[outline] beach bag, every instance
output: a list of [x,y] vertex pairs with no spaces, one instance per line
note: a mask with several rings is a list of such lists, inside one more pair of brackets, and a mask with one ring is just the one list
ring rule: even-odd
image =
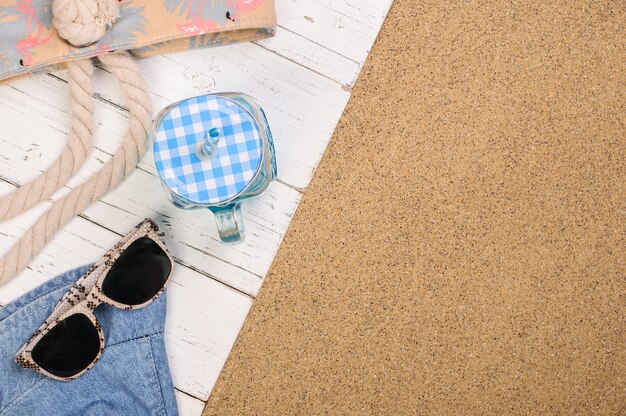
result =
[[72,119],[72,124],[65,149],[44,173],[13,191],[0,197],[0,222],[9,220],[51,197],[54,192],[63,187],[82,165],[91,150],[95,126],[93,118],[94,108],[91,78],[94,71],[93,57],[97,59],[118,79],[128,104],[130,115],[128,132],[120,147],[103,167],[65,196],[57,200],[36,221],[0,260],[0,285],[6,283],[27,266],[62,226],[117,185],[135,169],[137,162],[147,149],[147,137],[152,125],[152,105],[135,59],[161,53],[216,46],[272,36],[275,32],[276,18],[273,0],[0,0],[0,83],[29,75],[67,69]]

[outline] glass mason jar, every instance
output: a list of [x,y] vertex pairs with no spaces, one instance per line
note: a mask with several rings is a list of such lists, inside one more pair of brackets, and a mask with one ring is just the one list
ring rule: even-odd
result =
[[241,93],[218,93],[189,98],[173,104],[163,109],[157,117],[153,133],[155,164],[163,185],[172,203],[182,209],[208,208],[215,216],[220,238],[223,242],[232,243],[242,241],[244,234],[243,218],[240,205],[243,200],[261,194],[276,177],[277,173],[275,154],[272,135],[265,115],[261,107],[250,97]]

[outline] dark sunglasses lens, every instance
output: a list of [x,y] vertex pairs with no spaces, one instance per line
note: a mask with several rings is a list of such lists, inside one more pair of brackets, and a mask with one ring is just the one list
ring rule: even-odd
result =
[[97,329],[87,316],[79,313],[70,316],[60,322],[44,335],[33,349],[31,355],[35,363],[50,373],[60,377],[71,377],[86,369],[96,358],[100,350],[100,339]]
[[154,297],[164,286],[166,280],[170,273],[172,265],[167,255],[161,247],[151,239],[146,237],[141,237],[132,243],[120,256],[115,262],[104,280],[102,287],[105,295],[115,301],[127,305],[138,305],[144,303]]

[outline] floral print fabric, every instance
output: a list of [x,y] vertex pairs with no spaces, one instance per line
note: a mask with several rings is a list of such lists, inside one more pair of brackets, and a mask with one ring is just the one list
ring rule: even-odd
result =
[[58,36],[52,23],[51,0],[0,0],[0,82],[27,74],[62,69],[66,61],[118,50],[128,50],[134,55],[140,57],[181,50],[215,46],[272,36],[275,30],[276,20],[273,0],[120,0],[121,15],[101,40],[90,46],[79,48],[73,47]]

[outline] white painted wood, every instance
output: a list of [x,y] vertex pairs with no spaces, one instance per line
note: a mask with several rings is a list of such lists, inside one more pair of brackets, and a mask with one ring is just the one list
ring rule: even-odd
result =
[[158,218],[173,237],[171,246],[173,255],[183,263],[196,270],[252,296],[256,296],[299,200],[300,193],[279,183],[274,183],[262,197],[243,204],[243,210],[246,232],[246,238],[243,243],[232,246],[227,246],[220,242],[213,216],[208,210],[184,211],[176,208],[163,198],[162,194],[153,192],[159,185],[158,179],[142,171],[136,171],[121,188],[108,195],[85,212],[85,217],[111,228],[120,233],[145,217]]
[[[394,0],[314,0],[277,0],[279,21],[279,26],[309,40],[320,47],[314,50],[320,56],[326,56],[319,48],[325,48],[332,51],[336,54],[358,64],[355,71],[351,74],[347,74],[340,70],[336,72],[324,62],[316,62],[315,55],[299,54],[297,47],[281,46],[281,42],[293,45],[279,35],[273,40],[267,41],[276,43],[276,52],[328,76],[348,86],[353,86],[357,76],[370,51],[375,39],[391,5]],[[308,48],[312,48],[311,44],[304,43]]]
[[166,323],[166,337],[171,369],[175,385],[187,393],[203,400],[207,400],[247,315],[252,303],[252,299],[222,285],[187,268],[179,267],[168,293],[168,315]]
[[204,408],[205,403],[182,392],[176,389],[176,398],[178,406],[179,416],[197,416],[201,414]]
[[[247,236],[243,244],[231,246],[222,244],[219,240],[213,215],[207,210],[184,211],[176,208],[168,201],[162,189],[149,151],[146,157],[149,161],[141,163],[142,169],[135,172],[119,187],[85,212],[86,217],[121,234],[145,217],[161,218],[174,237],[171,249],[178,260],[250,295],[256,295],[300,198],[298,192],[278,182],[271,184],[269,190],[257,199],[246,202],[243,206]],[[46,136],[41,130],[49,130],[48,137],[54,137],[54,145],[60,148],[65,139],[63,131],[69,128],[69,116],[60,110],[51,110],[29,98],[35,87],[42,88],[63,85],[60,81],[44,77],[38,86],[21,79],[6,93],[5,111],[0,114],[0,123],[11,126],[0,134],[0,143],[16,147],[21,146],[22,158],[0,159],[0,172],[11,172],[11,181],[22,182],[33,175],[33,167],[49,163],[50,155],[37,149],[52,147],[41,139]],[[124,132],[126,121],[122,110],[98,102],[96,120],[102,126],[112,126],[110,130],[98,129],[94,140],[97,147],[88,163],[68,185],[69,189],[81,182],[110,155],[98,149],[103,148],[112,153]],[[29,122],[21,112],[25,108],[34,113],[41,111],[53,111],[42,123],[39,119]],[[56,100],[63,101],[64,89],[50,88]],[[31,166],[25,166],[29,161],[24,161],[23,157],[31,158]]]
[[356,75],[360,68],[360,63],[351,59],[347,58],[332,50],[311,40],[304,38],[300,35],[280,26],[277,30],[279,35],[272,38],[262,40],[255,43],[288,59],[312,70],[322,75],[334,80],[347,87],[351,87],[354,83]]
[[[349,98],[349,93],[337,83],[312,72],[254,44],[239,44],[229,47],[201,50],[143,59],[139,63],[150,90],[154,104],[157,109],[187,97],[218,91],[244,91],[257,99],[264,109],[272,128],[276,146],[279,180],[297,189],[303,189],[307,186]],[[23,105],[35,111],[48,123],[65,132],[56,122],[56,117],[63,116],[69,127],[67,86],[45,76],[39,76],[20,80],[0,87],[6,96],[4,103],[20,112]],[[118,86],[111,75],[103,71],[98,71],[94,81],[99,96],[116,103],[119,107],[108,104],[98,108],[98,112],[119,112],[125,104]],[[31,140],[17,141],[14,136],[8,136],[16,148],[31,141],[33,136],[45,138],[51,134],[48,129],[31,133]],[[124,131],[125,124],[119,122],[116,126],[119,135],[112,131],[100,145],[105,146],[113,140],[117,143]],[[14,163],[19,163],[26,169],[39,169],[41,165],[29,159],[21,162],[19,157]],[[30,103],[42,90],[46,90],[46,102]],[[33,113],[23,113],[22,120],[31,120]],[[50,161],[56,153],[46,147],[46,152],[50,152]],[[59,142],[63,144],[64,140],[60,134]],[[58,76],[65,77],[66,73],[62,72]],[[22,156],[28,148],[21,150]]]
[[[206,50],[197,50],[140,60],[139,65],[151,91],[156,108],[161,108],[171,103],[191,96],[220,91],[242,91],[252,96],[260,103],[267,115],[274,136],[278,168],[278,179],[297,189],[306,188],[351,94],[341,85],[256,45],[248,43]],[[117,91],[111,88],[110,75],[106,74],[96,79],[96,87],[104,97],[117,103],[124,103]]]
[[[167,202],[154,169],[151,152],[140,161],[140,167],[123,185],[94,205],[60,232],[44,251],[19,278],[0,289],[1,306],[55,275],[98,258],[137,222],[147,216],[157,220],[170,238],[169,245],[177,261],[177,270],[168,293],[168,316],[166,324],[166,341],[181,415],[199,415],[233,344],[298,204],[302,191],[306,188],[350,96],[350,90],[367,56],[392,0],[277,0],[279,26],[276,37],[258,42],[149,58],[139,62],[156,109],[190,96],[219,91],[242,91],[255,97],[266,111],[275,137],[280,179],[262,197],[243,204],[248,238],[242,245],[228,246],[218,242],[214,221],[209,212],[177,210]],[[18,80],[0,87],[0,193],[5,193],[44,170],[61,151],[70,125],[68,92],[65,72]],[[86,165],[57,197],[68,191],[101,165],[114,151],[126,130],[127,110],[119,89],[108,71],[98,71],[95,80],[97,95],[95,150]],[[4,253],[23,231],[49,203],[45,203],[17,219],[0,225],[0,253]]]

